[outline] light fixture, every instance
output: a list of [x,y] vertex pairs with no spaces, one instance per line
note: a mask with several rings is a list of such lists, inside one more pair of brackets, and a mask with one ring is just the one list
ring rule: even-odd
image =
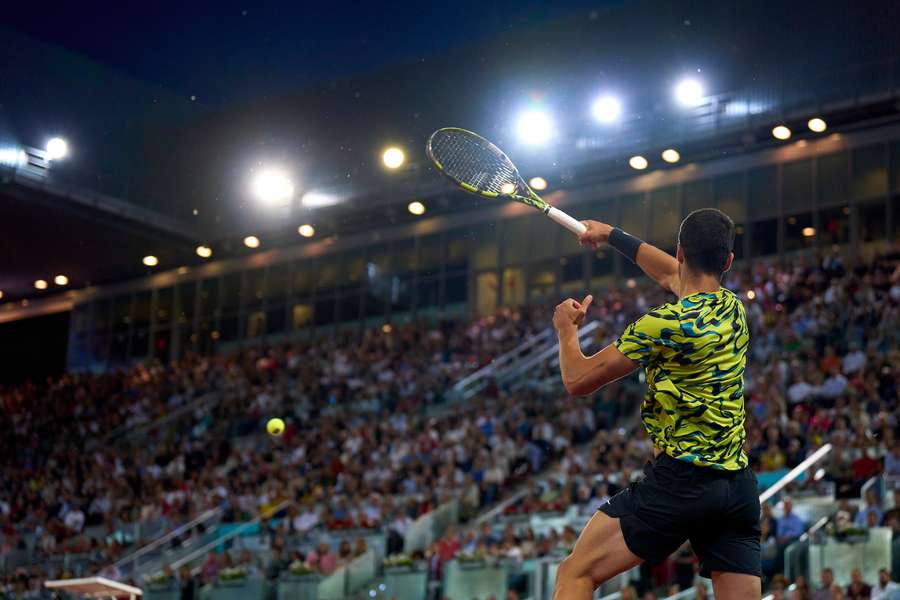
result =
[[533,189],[539,191],[545,190],[548,185],[546,180],[542,177],[537,176],[533,177],[529,181],[529,186]]
[[313,226],[309,224],[304,224],[298,227],[298,233],[303,237],[309,238],[315,236],[315,230]]
[[66,141],[59,137],[54,137],[49,140],[46,145],[46,149],[48,156],[51,160],[58,160],[64,158],[68,153],[68,146]]
[[553,136],[553,124],[548,114],[542,111],[534,110],[530,110],[521,114],[518,119],[516,129],[519,137],[522,142],[528,145],[539,145],[548,141]]
[[426,210],[425,206],[422,202],[418,201],[413,201],[408,204],[408,211],[412,214],[418,216],[424,214]]
[[501,185],[501,193],[506,195],[510,195],[514,193],[516,189],[516,184],[508,182]]
[[18,167],[26,165],[28,161],[28,157],[24,150],[14,147],[8,148],[0,148],[0,165],[11,167]]
[[747,291],[746,295],[749,300],[754,300],[756,296],[756,295],[755,291],[751,289]]
[[48,281],[41,279],[39,279],[34,281],[34,287],[39,290],[43,290],[47,289],[48,285]]
[[386,334],[391,333],[392,329],[392,328],[391,324],[387,323],[385,323],[382,327],[382,332]]
[[640,155],[634,155],[629,160],[629,164],[633,169],[640,170],[645,170],[648,166],[648,162],[646,158]]
[[678,151],[674,149],[670,148],[665,150],[661,153],[661,156],[664,161],[668,163],[677,163],[680,159],[680,155]]
[[152,255],[146,255],[142,261],[144,265],[149,267],[153,267],[158,265],[158,260],[156,256]]
[[255,175],[253,180],[252,187],[254,194],[259,200],[265,204],[273,206],[285,205],[292,197],[294,193],[294,184],[283,172],[276,169],[267,169]]
[[689,78],[681,81],[676,85],[674,92],[676,100],[682,105],[688,107],[694,107],[699,105],[703,102],[704,90],[702,84],[696,79]]
[[396,169],[403,165],[405,161],[405,153],[400,148],[394,147],[390,147],[385,150],[382,157],[383,164],[390,169]]
[[822,118],[816,117],[809,119],[807,124],[809,129],[814,132],[819,133],[824,132],[827,128],[827,124]]
[[196,248],[196,253],[199,257],[204,258],[210,258],[212,255],[212,250],[209,246],[201,245]]
[[622,105],[619,99],[609,95],[604,95],[599,98],[592,104],[591,111],[594,119],[601,123],[608,124],[617,121],[621,115],[622,109]]
[[244,245],[249,248],[258,248],[260,245],[260,240],[256,236],[250,235],[251,236],[246,236],[243,240]]
[[804,227],[801,232],[804,238],[805,237],[812,237],[814,236],[816,232],[814,227]]
[[1,289],[0,291],[0,299],[2,299],[4,295],[3,291]]
[[54,283],[58,286],[63,286],[67,285],[69,281],[67,276],[62,274],[59,274],[54,277]]
[[772,134],[776,139],[783,140],[788,140],[791,136],[791,130],[787,126],[783,125],[776,125],[772,130]]

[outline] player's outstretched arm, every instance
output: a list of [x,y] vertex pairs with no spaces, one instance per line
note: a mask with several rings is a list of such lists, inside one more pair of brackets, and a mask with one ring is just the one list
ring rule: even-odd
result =
[[581,222],[587,227],[587,231],[578,238],[581,244],[595,249],[603,244],[607,243],[641,268],[644,273],[663,287],[673,293],[678,294],[679,285],[678,264],[676,258],[654,246],[636,238],[608,224],[596,221],[587,220]]
[[589,295],[581,302],[569,299],[558,305],[555,311],[553,321],[558,333],[559,341],[559,357],[562,380],[568,392],[574,396],[587,395],[614,381],[626,376],[638,368],[639,364],[628,358],[612,345],[589,357],[584,356],[581,350],[577,334],[578,327],[583,321],[593,297]]

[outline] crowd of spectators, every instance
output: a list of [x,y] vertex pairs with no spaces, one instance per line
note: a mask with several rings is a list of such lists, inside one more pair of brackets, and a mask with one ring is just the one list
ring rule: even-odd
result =
[[[463,516],[470,517],[518,483],[558,459],[563,477],[531,490],[508,513],[561,510],[573,504],[590,511],[638,473],[651,447],[639,426],[621,434],[609,430],[640,396],[640,388],[627,380],[586,399],[564,398],[557,387],[524,387],[512,393],[495,385],[467,404],[445,403],[451,384],[548,325],[549,311],[539,306],[528,310],[503,310],[491,318],[408,324],[209,357],[188,356],[174,365],[150,364],[107,375],[65,375],[58,380],[0,389],[0,553],[6,558],[24,548],[48,557],[64,551],[91,554],[101,566],[122,555],[122,545],[135,540],[117,535],[124,526],[160,521],[170,526],[217,506],[229,521],[243,521],[276,508],[284,499],[296,502],[281,524],[285,536],[317,530],[382,528],[401,540],[405,526],[451,494],[460,496]],[[792,467],[825,441],[835,445],[825,473],[844,497],[858,493],[859,485],[876,472],[900,473],[900,448],[896,437],[900,354],[900,271],[896,253],[850,270],[837,255],[781,267],[765,263],[729,274],[724,285],[743,293],[753,338],[746,377],[749,455],[757,471]],[[606,344],[635,316],[667,299],[664,293],[645,284],[630,285],[600,295],[590,317],[599,321],[595,344]],[[289,425],[281,438],[267,438],[261,425],[271,415],[283,416]],[[767,524],[778,545],[788,543],[799,527]],[[165,427],[140,429],[160,417],[172,418]],[[549,365],[535,377],[553,373]],[[574,448],[591,441],[584,453]]]

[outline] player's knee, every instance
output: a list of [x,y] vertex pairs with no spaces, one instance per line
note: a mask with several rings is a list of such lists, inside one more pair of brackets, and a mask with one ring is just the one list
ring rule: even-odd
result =
[[576,555],[577,549],[564,559],[560,564],[557,571],[557,578],[569,581],[578,580],[582,580],[589,581],[594,589],[603,582],[594,580],[589,561],[584,560],[580,557]]

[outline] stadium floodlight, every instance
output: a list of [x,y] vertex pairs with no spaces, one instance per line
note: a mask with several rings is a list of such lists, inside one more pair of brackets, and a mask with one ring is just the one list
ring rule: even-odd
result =
[[2,299],[4,295],[3,291],[1,289],[0,291],[0,299]]
[[507,182],[501,185],[501,193],[509,195],[514,193],[516,189],[516,185],[510,182]]
[[634,169],[639,170],[643,170],[647,168],[649,163],[646,158],[640,155],[634,155],[629,160],[629,165]]
[[618,120],[622,112],[622,102],[617,98],[610,95],[604,95],[595,100],[591,107],[591,111],[594,119],[603,124],[609,124]]
[[688,78],[680,81],[675,87],[674,93],[677,101],[682,105],[688,107],[695,107],[703,103],[704,91],[702,84],[697,80],[692,78]]
[[199,257],[204,258],[210,258],[212,255],[212,250],[209,246],[201,245],[196,248],[196,253]]
[[249,248],[254,249],[260,247],[260,241],[258,237],[251,235],[250,236],[246,236],[243,240],[244,245]]
[[142,259],[143,265],[150,267],[154,267],[158,265],[158,258],[153,255],[147,255]]
[[51,160],[58,160],[63,158],[68,155],[68,144],[63,138],[55,137],[49,140],[46,145],[46,149],[48,156]]
[[822,133],[827,129],[827,125],[824,119],[817,117],[809,119],[807,124],[809,129],[814,132],[818,133]]
[[311,208],[318,208],[332,206],[339,204],[345,200],[342,197],[336,194],[325,192],[312,190],[304,193],[301,199],[301,203],[304,207]]
[[680,160],[680,153],[674,149],[670,148],[665,150],[661,153],[661,157],[665,162],[674,164]]
[[267,169],[255,175],[252,186],[254,193],[258,199],[266,205],[275,206],[283,206],[291,199],[294,193],[294,184],[284,172],[276,169]]
[[382,156],[383,165],[389,169],[393,170],[402,166],[405,161],[405,153],[400,148],[394,147],[389,147],[384,152]]
[[47,280],[39,279],[34,281],[34,287],[39,290],[46,290],[48,286]]
[[419,216],[425,213],[426,209],[425,205],[419,201],[413,201],[408,204],[408,211],[414,215]]
[[528,183],[532,189],[538,191],[542,191],[544,190],[549,186],[545,178],[538,176],[531,178]]
[[814,227],[804,227],[801,232],[804,238],[805,237],[814,237],[816,233],[816,231]]
[[58,286],[63,286],[67,285],[69,281],[67,276],[62,274],[59,274],[54,277],[54,283]]
[[308,224],[304,224],[298,227],[298,234],[304,237],[309,238],[315,236],[315,229],[312,225]]
[[782,140],[786,140],[790,138],[792,134],[791,130],[787,126],[783,125],[776,125],[772,130],[772,135],[777,139]]
[[25,151],[14,147],[8,148],[0,148],[0,165],[11,167],[18,167],[26,165],[28,160],[26,152]]
[[519,137],[522,142],[529,145],[539,145],[547,142],[553,136],[553,124],[551,118],[546,112],[535,110],[530,110],[521,114],[518,119],[516,128]]

